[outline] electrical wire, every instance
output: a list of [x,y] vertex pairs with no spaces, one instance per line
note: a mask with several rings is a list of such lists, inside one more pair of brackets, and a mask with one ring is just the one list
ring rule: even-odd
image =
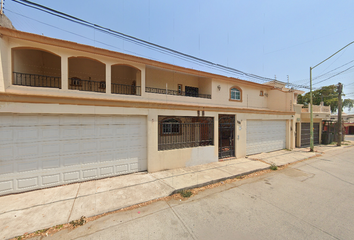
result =
[[347,62],[347,63],[340,66],[332,70],[320,75],[315,77],[314,79],[313,77],[313,81],[326,75],[336,70],[349,64],[353,62],[354,62],[354,60],[353,60],[349,62]]
[[332,75],[332,76],[325,79],[317,82],[312,85],[319,84],[320,83],[328,80],[345,72],[353,68],[354,68],[354,65],[336,74]]
[[52,15],[78,24],[95,29],[106,34],[116,37],[118,37],[124,40],[147,48],[153,50],[157,51],[161,53],[173,56],[191,62],[204,65],[221,71],[234,74],[238,76],[247,77],[255,80],[262,81],[273,81],[293,87],[298,88],[304,88],[308,89],[308,86],[284,82],[261,76],[254,74],[247,73],[240,70],[219,64],[214,63],[210,61],[206,60],[187,54],[153,43],[119,32],[84,20],[62,12],[53,9],[27,0],[12,0],[12,1],[23,5]]

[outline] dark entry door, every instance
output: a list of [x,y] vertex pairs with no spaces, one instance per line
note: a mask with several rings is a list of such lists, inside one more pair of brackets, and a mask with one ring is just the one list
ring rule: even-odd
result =
[[[310,145],[310,123],[301,123],[301,147],[308,146]],[[319,144],[319,123],[313,123],[313,128],[314,128],[313,132],[314,136],[314,144]]]
[[229,157],[234,157],[235,155],[235,144],[234,140],[235,130],[235,115],[219,115],[219,159],[221,159]]

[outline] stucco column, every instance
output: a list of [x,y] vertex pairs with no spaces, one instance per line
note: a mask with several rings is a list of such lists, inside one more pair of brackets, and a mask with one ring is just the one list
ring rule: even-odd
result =
[[107,63],[105,64],[106,68],[106,81],[105,79],[106,85],[106,94],[111,94],[111,64],[107,64]]
[[158,155],[158,110],[154,109],[149,109],[148,115],[147,118],[147,168],[148,172],[154,172],[163,169],[160,159]]
[[68,90],[68,81],[69,83],[68,74],[68,56],[65,55],[64,57],[62,54],[61,59],[61,89],[64,90]]
[[142,67],[144,68],[140,68],[141,72],[141,96],[144,97],[145,97],[145,88],[146,84],[145,86],[146,80],[146,66]]
[[[247,121],[245,118],[247,117],[243,114],[238,114],[237,113],[235,121],[236,120],[235,126],[236,130],[235,133],[235,137],[236,147],[235,145],[236,155],[235,153],[236,158],[241,158],[246,156],[246,151],[247,145],[246,147],[247,129]],[[236,122],[239,121],[240,123]]]
[[1,50],[0,57],[0,92],[4,92],[6,88],[12,85],[13,77],[13,73],[12,75],[13,68],[11,58],[12,58],[11,53],[11,48],[8,43],[8,41],[6,37],[2,36],[0,39],[0,52]]

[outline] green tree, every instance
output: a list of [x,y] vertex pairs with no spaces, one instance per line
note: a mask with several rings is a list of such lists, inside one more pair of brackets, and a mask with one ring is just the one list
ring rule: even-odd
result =
[[[336,112],[338,108],[338,93],[337,86],[335,85],[331,85],[329,86],[325,86],[320,89],[313,91],[313,104],[316,105],[320,105],[321,101],[323,101],[325,106],[330,106],[332,112]],[[310,92],[309,92],[302,95],[298,95],[297,99],[299,104],[304,104],[305,108],[306,106],[307,108],[310,103]],[[349,98],[347,99],[342,99],[342,109],[346,106],[349,110],[354,107],[354,100]]]

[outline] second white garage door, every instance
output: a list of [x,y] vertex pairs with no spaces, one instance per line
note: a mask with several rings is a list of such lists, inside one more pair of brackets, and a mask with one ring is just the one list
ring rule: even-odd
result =
[[142,116],[102,116],[68,115],[22,115],[10,114],[4,115],[0,114],[0,195],[60,185],[72,182],[78,182],[146,170],[147,166],[146,155],[146,118]]
[[279,121],[273,121],[251,120],[247,120],[247,133],[246,150],[246,154],[249,155],[264,152],[268,152],[277,150],[284,149],[286,145],[286,121],[283,120]]

